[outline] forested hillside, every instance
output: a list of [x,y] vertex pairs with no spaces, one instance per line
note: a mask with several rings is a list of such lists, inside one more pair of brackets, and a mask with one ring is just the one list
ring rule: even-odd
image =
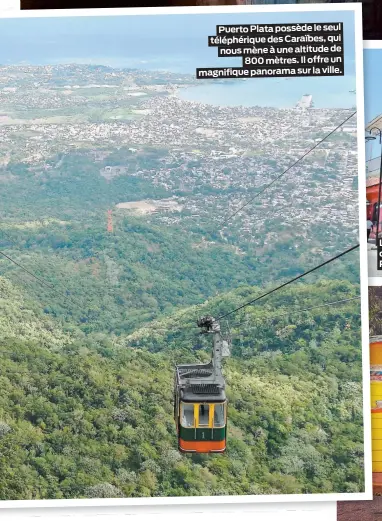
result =
[[181,310],[129,335],[112,335],[98,332],[86,334],[75,325],[64,331],[59,320],[48,316],[23,293],[2,277],[0,283],[0,377],[2,392],[0,398],[0,499],[17,499],[247,494],[350,492],[363,490],[363,441],[361,387],[361,353],[359,329],[359,301],[351,301],[342,305],[298,313],[292,310],[357,295],[357,288],[348,282],[328,281],[288,289],[263,304],[249,308],[237,320],[241,325],[232,322],[233,355],[224,365],[229,403],[228,448],[226,455],[182,455],[177,451],[175,428],[172,417],[172,384],[174,363],[209,359],[210,344],[198,341],[193,318],[208,311],[215,314],[259,293],[259,288],[247,287],[212,299],[203,305]]
[[[358,249],[220,323],[225,334],[233,336],[232,356],[223,364],[229,401],[227,453],[207,455],[179,454],[173,417],[173,365],[210,359],[208,339],[200,336],[195,320],[206,314],[220,316],[358,243],[357,141],[351,130],[331,133],[323,129],[351,123],[349,109],[329,108],[301,110],[260,106],[218,106],[184,100],[179,90],[199,83],[188,75],[145,69],[122,69],[92,65],[4,65],[0,106],[0,500],[17,499],[350,492],[364,491],[360,313],[359,300],[317,308],[328,302],[357,297],[359,293],[359,253]],[[296,83],[296,103],[303,93]]]
[[[106,232],[106,214],[100,211],[98,217],[84,221],[47,219],[0,224],[0,246],[12,258],[38,276],[44,278],[56,289],[52,291],[30,277],[6,259],[0,257],[0,273],[27,290],[31,297],[39,303],[44,312],[69,323],[78,323],[84,332],[110,332],[118,334],[129,333],[158,317],[171,314],[180,307],[197,304],[226,291],[249,284],[269,286],[295,276],[319,263],[323,256],[323,251],[314,256],[306,244],[297,250],[289,247],[281,240],[271,245],[267,251],[238,253],[234,246],[221,241],[206,242],[202,232],[186,233],[176,226],[167,227],[162,224],[148,222],[143,217],[115,215],[116,226],[113,235]],[[359,282],[358,252],[354,252],[334,264],[325,267],[325,277],[335,279],[342,278],[355,283]],[[324,253],[325,260],[339,251],[339,245],[334,253],[328,251]]]

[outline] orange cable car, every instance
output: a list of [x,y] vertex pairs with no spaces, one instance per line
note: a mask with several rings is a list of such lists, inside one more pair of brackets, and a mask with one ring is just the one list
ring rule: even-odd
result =
[[181,452],[204,453],[224,452],[226,448],[227,422],[227,400],[225,392],[225,381],[221,369],[223,357],[229,356],[229,343],[222,338],[219,324],[212,316],[201,317],[197,325],[202,328],[202,334],[213,334],[213,358],[208,364],[185,364],[176,366],[174,382],[174,416],[178,437],[178,447]]

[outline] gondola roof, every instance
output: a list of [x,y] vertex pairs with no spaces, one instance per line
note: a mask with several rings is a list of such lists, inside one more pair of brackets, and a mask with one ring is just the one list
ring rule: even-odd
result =
[[221,402],[226,400],[225,387],[225,381],[223,375],[219,372],[214,374],[214,370],[212,362],[205,364],[184,364],[176,366],[176,373],[177,385],[180,391],[180,397],[183,401],[192,402]]

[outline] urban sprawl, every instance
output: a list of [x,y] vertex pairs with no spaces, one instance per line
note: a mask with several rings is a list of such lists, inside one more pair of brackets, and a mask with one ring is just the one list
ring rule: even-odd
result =
[[[55,166],[51,158],[81,152],[97,163],[105,160],[113,150],[126,148],[132,156],[143,153],[148,148],[161,150],[160,167],[131,169],[127,160],[117,164],[100,166],[98,174],[111,182],[119,176],[136,176],[166,190],[169,195],[162,201],[131,201],[131,197],[115,201],[115,211],[139,214],[144,218],[189,229],[197,222],[219,222],[262,189],[350,115],[352,109],[314,109],[312,97],[300,91],[296,82],[296,105],[285,109],[256,106],[256,95],[253,106],[222,106],[185,100],[184,90],[201,88],[206,85],[187,75],[80,65],[30,66],[1,66],[0,83],[0,182],[13,182],[9,167],[15,163],[26,163],[31,172],[47,177]],[[351,245],[357,236],[358,216],[355,206],[357,187],[356,117],[354,116],[303,160],[222,228],[222,238],[226,239],[232,231],[245,241],[262,247],[290,232],[296,238],[291,245],[297,248],[301,240],[312,241],[311,226],[320,226],[327,245],[335,245],[339,238]],[[280,95],[285,81],[297,81],[278,79]],[[269,81],[248,79],[235,81]]]

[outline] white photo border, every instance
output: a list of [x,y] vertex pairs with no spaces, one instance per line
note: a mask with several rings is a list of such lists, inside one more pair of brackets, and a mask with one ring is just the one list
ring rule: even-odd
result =
[[[186,14],[232,14],[264,12],[274,13],[327,12],[336,12],[350,11],[354,12],[355,51],[357,121],[359,209],[361,305],[362,341],[363,410],[364,428],[364,465],[365,491],[360,493],[293,494],[226,496],[197,496],[148,498],[93,499],[0,500],[0,509],[46,508],[85,507],[121,507],[189,505],[236,504],[270,503],[327,502],[367,500],[373,498],[372,487],[370,390],[369,355],[368,288],[367,249],[361,246],[366,243],[366,232],[364,224],[364,196],[366,192],[365,168],[364,117],[363,50],[362,5],[357,3],[340,4],[299,4],[220,6],[187,7],[123,8],[91,9],[0,11],[0,18],[34,18],[108,16],[132,16]],[[56,516],[57,512],[51,511]]]
[[145,506],[139,506],[131,507],[125,506],[81,508],[75,509],[71,507],[50,508],[10,509],[3,510],[2,513],[9,514],[6,521],[35,520],[38,516],[38,521],[50,521],[53,514],[56,521],[71,521],[96,519],[98,521],[128,521],[127,516],[134,515],[134,521],[146,520],[148,515],[155,514],[155,521],[175,521],[181,517],[185,521],[195,521],[195,515],[202,521],[210,521],[216,517],[232,519],[235,514],[240,516],[241,521],[249,521],[254,519],[258,521],[303,521],[323,521],[337,521],[337,502],[327,502],[303,503],[279,503],[227,504],[221,505],[207,504],[203,505],[203,510],[198,506],[189,505]]

